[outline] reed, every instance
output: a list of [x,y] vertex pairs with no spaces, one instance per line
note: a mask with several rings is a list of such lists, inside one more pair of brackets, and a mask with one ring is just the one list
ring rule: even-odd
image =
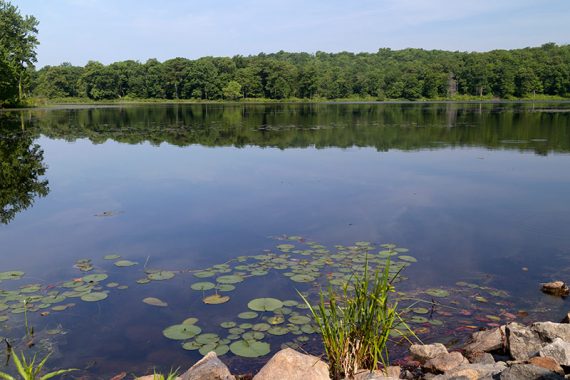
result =
[[[22,352],[19,356],[9,348],[8,353],[11,357],[21,380],[47,380],[66,373],[77,370],[78,369],[64,369],[58,370],[41,375],[41,373],[50,355],[49,354],[42,360],[36,364],[36,355],[33,356],[31,360],[28,360]],[[0,379],[7,380],[17,380],[16,378],[3,372],[0,372]]]
[[334,380],[348,378],[353,378],[356,373],[364,369],[372,371],[377,370],[380,364],[385,369],[389,364],[389,353],[387,347],[391,332],[402,329],[414,335],[398,312],[398,302],[390,300],[390,296],[395,290],[393,284],[400,272],[395,274],[390,274],[390,260],[388,259],[384,267],[371,270],[366,259],[363,275],[355,275],[343,286],[341,291],[336,292],[330,284],[327,291],[321,290],[319,303],[315,306],[311,305],[306,297],[301,296],[309,308],[315,321],[319,328],[329,365],[330,376]]

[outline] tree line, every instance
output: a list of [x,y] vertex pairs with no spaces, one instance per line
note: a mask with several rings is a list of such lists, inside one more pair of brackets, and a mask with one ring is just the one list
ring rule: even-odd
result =
[[193,60],[179,57],[160,62],[156,59],[150,59],[143,63],[132,60],[117,62],[107,65],[92,60],[84,66],[75,66],[69,63],[35,69],[38,21],[32,16],[22,16],[17,7],[4,0],[0,0],[0,106],[5,103],[19,103],[25,97],[68,98],[87,98],[95,100],[130,99],[184,99],[207,100],[268,99],[361,99],[374,100],[405,99],[409,100],[466,97],[489,98],[528,98],[540,96],[570,97],[570,45],[545,44],[539,47],[485,52],[454,52],[438,50],[409,49],[397,50],[383,48],[374,53],[290,53],[282,51],[271,54],[261,53],[253,56],[205,57]]
[[82,67],[65,63],[58,66],[47,66],[33,73],[30,91],[35,95],[51,98],[84,97],[96,100],[125,99],[166,99],[233,100],[244,98],[288,99],[292,98],[311,99],[406,99],[410,100],[452,98],[456,96],[521,98],[543,95],[570,97],[570,45],[558,46],[552,42],[539,47],[511,50],[497,50],[481,53],[454,52],[437,50],[409,49],[399,50],[381,49],[374,53],[290,53],[282,51],[272,54],[259,54],[254,56],[206,57],[196,59],[176,58],[161,62],[152,58],[144,63],[132,60],[117,62],[107,65],[93,61]]

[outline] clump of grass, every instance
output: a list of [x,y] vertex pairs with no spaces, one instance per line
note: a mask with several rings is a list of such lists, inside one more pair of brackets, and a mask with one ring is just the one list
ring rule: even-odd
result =
[[389,365],[389,356],[387,345],[391,332],[403,329],[414,335],[398,312],[398,302],[390,300],[390,294],[395,292],[393,284],[400,272],[394,274],[390,274],[390,261],[388,258],[383,269],[372,270],[366,260],[363,275],[356,275],[342,287],[342,292],[335,292],[330,285],[327,291],[320,290],[320,300],[317,306],[311,305],[306,297],[301,296],[309,308],[315,321],[319,328],[328,360],[330,374],[333,379],[353,378],[358,371],[364,369],[372,371],[377,370],[380,364],[385,368]]
[[165,374],[157,373],[156,370],[153,374],[153,380],[176,380],[178,376],[179,370],[179,368],[175,369],[177,370],[173,370],[171,369],[168,374],[164,375]]
[[[11,354],[13,361],[19,375],[22,380],[47,380],[66,373],[77,370],[78,369],[62,369],[47,373],[43,375],[40,375],[50,355],[49,354],[42,360],[36,364],[36,355],[33,356],[31,360],[28,360],[22,352],[19,356],[9,348],[8,353]],[[0,372],[0,379],[7,380],[16,380],[16,378],[3,372]]]

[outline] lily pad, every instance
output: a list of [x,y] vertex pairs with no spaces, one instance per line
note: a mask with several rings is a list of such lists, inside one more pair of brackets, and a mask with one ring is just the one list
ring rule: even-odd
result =
[[20,271],[9,271],[5,272],[0,272],[0,280],[15,280],[19,279],[23,277],[25,273]]
[[206,304],[222,304],[227,302],[231,299],[230,298],[229,296],[222,296],[218,294],[215,294],[204,298],[203,301]]
[[417,259],[414,257],[407,255],[400,255],[398,258],[403,261],[409,262],[413,262],[413,263],[417,262]]
[[259,357],[266,355],[270,352],[270,346],[268,343],[256,341],[251,341],[239,340],[241,341],[234,342],[230,345],[230,349],[232,353],[238,356],[250,358],[254,358]]
[[216,275],[216,272],[212,271],[201,271],[193,273],[195,274],[193,275],[198,278],[205,278],[212,277]]
[[190,317],[186,319],[181,323],[183,324],[187,324],[192,325],[196,324],[199,320],[199,319],[194,317]]
[[303,274],[299,274],[292,276],[289,278],[293,281],[302,283],[311,282],[315,281],[315,277],[309,275]]
[[425,291],[425,293],[434,297],[447,297],[449,296],[449,292],[445,290],[432,288]]
[[221,276],[217,278],[216,279],[217,282],[223,284],[233,284],[241,282],[245,279],[244,278],[240,276],[236,275],[224,275],[226,276]]
[[429,309],[421,307],[415,307],[417,308],[413,308],[412,311],[417,314],[425,314],[429,313]]
[[144,303],[152,306],[161,307],[167,307],[168,305],[167,303],[157,298],[153,297],[146,297],[148,298],[144,298],[143,301]]
[[168,280],[174,278],[175,276],[174,272],[168,271],[157,271],[159,272],[150,273],[147,277],[151,280],[155,281],[159,281]]
[[115,254],[108,254],[110,255],[106,255],[102,258],[104,258],[104,260],[115,260],[120,258],[122,256]]
[[238,318],[245,319],[253,319],[258,317],[258,313],[251,311],[247,311],[238,314]]
[[81,300],[88,302],[95,302],[103,300],[107,298],[108,294],[104,292],[90,292],[92,293],[88,293],[81,296]]
[[287,327],[281,326],[274,326],[267,330],[267,333],[278,336],[284,335],[288,333],[289,333],[289,329]]
[[230,328],[236,327],[238,325],[235,322],[231,321],[225,321],[227,322],[222,322],[220,325],[221,327],[229,329]]
[[289,318],[289,322],[295,324],[303,325],[311,322],[311,318],[310,318],[306,316],[296,315],[298,316],[291,316],[293,317]]
[[199,291],[204,291],[213,289],[217,286],[213,283],[209,282],[198,282],[191,285],[191,289]]
[[106,280],[108,277],[108,275],[106,274],[89,274],[91,275],[87,275],[82,278],[83,281],[88,283],[91,282],[98,282]]
[[137,265],[137,262],[135,262],[128,260],[119,260],[114,263],[115,266],[120,267],[128,267],[132,266]]
[[274,298],[258,298],[251,300],[248,304],[248,308],[255,311],[273,311],[282,307],[283,305],[282,301]]
[[167,338],[175,340],[183,340],[190,339],[197,335],[201,333],[201,328],[195,325],[187,324],[177,324],[179,325],[174,325],[167,328],[163,330],[163,335]]

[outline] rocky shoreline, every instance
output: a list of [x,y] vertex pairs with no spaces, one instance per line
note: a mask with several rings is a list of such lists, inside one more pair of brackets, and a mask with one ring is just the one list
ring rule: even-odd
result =
[[[398,379],[417,380],[421,379],[432,380],[493,380],[545,380],[570,379],[570,312],[560,323],[548,322],[536,322],[528,326],[513,322],[491,329],[475,332],[467,343],[460,350],[449,352],[443,344],[438,343],[426,345],[415,344],[410,347],[410,361],[401,367],[393,366],[373,372],[363,370],[355,376],[355,380],[393,380]],[[253,380],[329,380],[328,365],[319,358],[287,348],[276,353],[257,374],[253,376]],[[206,356],[177,379],[184,380],[244,380],[252,377],[234,376],[213,351]],[[153,375],[138,378],[144,380],[153,380]]]

